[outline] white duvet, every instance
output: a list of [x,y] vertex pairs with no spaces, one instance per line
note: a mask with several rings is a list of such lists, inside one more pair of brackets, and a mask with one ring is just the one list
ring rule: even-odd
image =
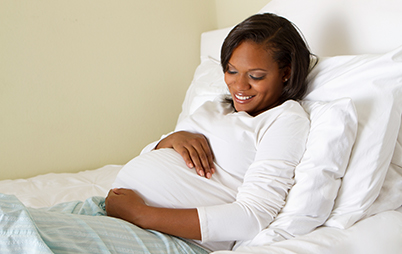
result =
[[[353,254],[357,253],[372,254],[376,254],[380,253],[395,254],[402,253],[402,207],[397,211],[386,211],[365,219],[345,230],[331,227],[321,227],[306,235],[260,247],[241,247],[235,253],[305,254],[317,253],[318,254]],[[75,173],[50,174],[42,175],[27,179],[9,180],[0,181],[0,193],[15,194],[25,205],[32,207],[45,207],[54,205],[58,203],[76,200],[84,200],[92,196],[105,196],[111,187],[114,180],[117,174],[122,167],[118,165],[108,165],[101,168]],[[228,251],[214,252],[218,254],[233,253]]]

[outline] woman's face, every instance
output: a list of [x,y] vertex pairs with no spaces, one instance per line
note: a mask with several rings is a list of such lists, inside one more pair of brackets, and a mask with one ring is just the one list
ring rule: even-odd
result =
[[233,52],[228,64],[228,68],[225,74],[225,81],[233,98],[234,106],[237,111],[246,111],[250,116],[255,116],[267,110],[276,106],[280,103],[279,99],[282,94],[284,83],[290,76],[290,67],[279,69],[278,65],[273,59],[269,50],[265,50],[263,46],[251,41],[245,41],[240,44]]

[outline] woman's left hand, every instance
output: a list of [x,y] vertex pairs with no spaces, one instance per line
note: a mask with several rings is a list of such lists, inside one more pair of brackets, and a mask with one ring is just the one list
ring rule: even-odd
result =
[[192,239],[201,240],[201,232],[197,209],[183,209],[161,208],[148,206],[140,196],[135,191],[128,189],[111,189],[108,194],[105,201],[107,215],[125,220],[142,228],[156,230],[165,233],[181,237]]
[[141,226],[141,211],[145,209],[147,206],[144,201],[137,193],[130,189],[120,189],[116,188],[110,190],[105,200],[106,211],[108,216],[119,218],[130,222],[136,225]]

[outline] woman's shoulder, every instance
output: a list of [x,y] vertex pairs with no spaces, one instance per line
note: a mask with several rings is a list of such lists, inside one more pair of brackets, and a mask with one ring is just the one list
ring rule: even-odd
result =
[[300,103],[294,100],[286,100],[281,106],[283,107],[283,111],[286,112],[293,114],[297,114],[305,117],[309,117],[308,116],[306,112]]
[[274,115],[277,117],[281,117],[286,116],[290,117],[294,116],[295,117],[299,117],[308,119],[308,115],[300,103],[294,100],[288,100],[278,106],[268,110],[265,112],[260,115],[262,115],[266,114],[267,115]]

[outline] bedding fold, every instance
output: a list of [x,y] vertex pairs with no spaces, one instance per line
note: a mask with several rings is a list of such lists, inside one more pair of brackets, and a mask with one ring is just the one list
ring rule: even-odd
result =
[[59,204],[53,207],[36,209],[26,207],[13,195],[0,194],[0,253],[16,254],[21,253],[152,253],[208,253],[205,250],[193,244],[181,239],[150,230],[144,230],[123,220],[105,216],[104,203],[104,197],[91,197],[84,202],[76,201]]

